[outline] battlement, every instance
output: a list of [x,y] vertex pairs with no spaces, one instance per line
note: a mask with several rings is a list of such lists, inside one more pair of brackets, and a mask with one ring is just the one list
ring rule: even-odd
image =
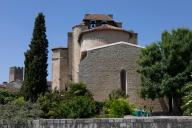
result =
[[23,81],[24,68],[23,67],[19,67],[13,66],[15,67],[10,67],[9,72],[9,82],[17,81],[18,80]]

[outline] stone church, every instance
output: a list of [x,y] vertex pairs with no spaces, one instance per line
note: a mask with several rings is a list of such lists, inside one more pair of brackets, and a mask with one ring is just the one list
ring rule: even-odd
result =
[[166,105],[162,99],[160,99],[153,101],[148,99],[144,99],[140,98],[139,94],[139,90],[141,83],[139,74],[137,72],[138,67],[137,62],[139,55],[140,51],[142,47],[138,45],[137,38],[138,34],[132,31],[128,31],[122,28],[122,23],[113,20],[113,15],[97,14],[86,14],[83,19],[81,23],[72,27],[72,32],[68,33],[68,44],[67,48],[62,47],[54,48],[52,50],[52,89],[62,90],[66,90],[68,83],[73,82],[82,82],[86,84],[88,89],[93,93],[95,100],[102,101],[107,98],[109,94],[113,90],[121,89],[126,92],[127,95],[129,95],[129,101],[137,106],[143,107],[145,105],[153,107],[153,111],[159,111],[167,109]]

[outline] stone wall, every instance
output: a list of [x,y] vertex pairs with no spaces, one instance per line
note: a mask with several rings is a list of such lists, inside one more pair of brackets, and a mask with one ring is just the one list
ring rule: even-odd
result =
[[65,87],[68,81],[67,79],[68,77],[68,49],[66,48],[56,48],[52,49],[53,54],[52,55],[52,90],[56,89],[62,91],[60,90],[65,90],[66,87]]
[[37,120],[33,121],[33,127],[36,128],[192,128],[192,117],[129,117],[127,118],[112,118],[108,119],[106,118],[104,119],[100,118],[96,119],[75,119],[77,120],[69,119],[61,119]]
[[18,124],[12,124],[1,121],[0,122],[0,128],[192,128],[192,117],[174,117],[168,116],[170,117],[137,117],[117,118],[104,118],[76,119],[45,119],[35,120],[31,122],[29,122]]
[[162,111],[163,109],[162,105],[160,104],[159,100],[157,100],[153,101],[148,99],[144,100],[145,99],[140,98],[139,94],[140,88],[141,83],[139,74],[137,72],[138,67],[137,62],[139,55],[140,50],[141,48],[136,46],[130,45],[124,42],[119,44],[113,45],[106,47],[95,49],[88,51],[87,52],[87,56],[81,61],[80,66],[80,70],[79,75],[80,81],[84,82],[87,86],[89,90],[93,93],[95,99],[98,100],[105,100],[112,91],[113,90],[121,89],[120,78],[120,73],[123,68],[126,72],[127,76],[127,83],[126,92],[129,96],[129,101],[134,104],[138,107],[143,107],[144,105],[151,106],[153,107],[153,111]]
[[81,44],[81,51],[83,51],[87,49],[93,48],[95,47],[104,45],[114,43],[121,41],[127,42],[135,44],[137,44],[137,42],[134,42],[133,38],[132,40],[129,33],[121,32],[123,31],[107,30],[103,30],[101,31],[96,31],[88,33],[83,34],[80,44]]
[[79,66],[78,66],[80,62],[80,45],[78,41],[79,36],[82,31],[87,29],[87,27],[82,25],[77,26],[73,27],[72,38],[71,51],[72,52],[68,54],[71,54],[72,59],[71,62],[72,66],[71,68],[72,72],[71,76],[72,74],[72,81],[76,83],[77,82],[79,82],[79,78],[78,76],[79,70]]

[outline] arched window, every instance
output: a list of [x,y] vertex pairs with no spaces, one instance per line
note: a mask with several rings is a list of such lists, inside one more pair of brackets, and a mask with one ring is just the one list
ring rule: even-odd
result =
[[126,90],[127,80],[127,75],[125,70],[123,70],[125,69],[121,70],[120,74],[121,86],[122,92],[123,90],[126,94]]

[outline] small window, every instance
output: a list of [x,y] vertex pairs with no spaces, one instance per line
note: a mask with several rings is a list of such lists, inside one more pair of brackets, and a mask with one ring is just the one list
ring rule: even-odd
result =
[[121,70],[120,74],[121,86],[121,90],[125,92],[126,93],[127,79],[126,72],[123,68],[123,70]]
[[90,29],[97,27],[96,26],[96,21],[90,21],[89,28]]

